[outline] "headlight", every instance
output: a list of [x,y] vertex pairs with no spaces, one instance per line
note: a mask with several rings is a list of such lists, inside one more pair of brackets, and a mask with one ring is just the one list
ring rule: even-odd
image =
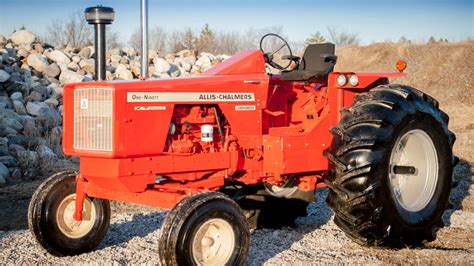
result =
[[346,84],[347,80],[346,76],[342,74],[338,76],[337,75],[337,79],[336,82],[338,86],[344,86]]
[[353,86],[357,86],[359,81],[357,75],[354,74],[350,76],[349,79],[349,84]]

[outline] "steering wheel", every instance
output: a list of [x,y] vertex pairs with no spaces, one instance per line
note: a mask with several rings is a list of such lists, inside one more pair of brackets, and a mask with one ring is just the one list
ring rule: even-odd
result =
[[[287,60],[289,61],[287,65],[283,66],[275,62],[274,57],[275,54],[279,52],[284,48],[287,47],[289,54],[289,58],[293,58],[293,55],[290,47],[286,40],[285,40],[280,36],[276,34],[272,33],[270,33],[263,36],[260,41],[260,50],[263,52],[268,64],[273,67],[280,70],[284,70],[290,67],[292,60]],[[271,47],[269,52],[264,50],[268,47],[263,47],[264,45],[264,40],[269,37],[273,37],[280,43],[272,43]],[[284,56],[287,57],[287,55]]]

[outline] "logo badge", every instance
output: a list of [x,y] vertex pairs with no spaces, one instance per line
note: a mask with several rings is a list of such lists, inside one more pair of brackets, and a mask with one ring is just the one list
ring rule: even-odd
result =
[[81,98],[81,105],[80,103],[81,109],[88,109],[88,99],[86,98]]

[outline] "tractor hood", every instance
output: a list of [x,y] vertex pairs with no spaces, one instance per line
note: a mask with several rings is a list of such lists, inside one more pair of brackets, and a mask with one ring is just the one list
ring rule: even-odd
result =
[[[223,112],[244,108],[251,108],[245,115],[251,116],[255,112],[259,112],[266,102],[270,77],[266,74],[264,57],[262,51],[243,51],[208,70],[199,76],[187,78],[149,79],[145,80],[88,82],[68,84],[64,87],[63,104],[63,147],[65,154],[92,157],[125,158],[131,157],[156,155],[162,151],[170,125],[171,118],[175,105],[184,104],[192,105],[209,104],[218,104]],[[250,135],[261,131],[261,124],[249,125],[242,124],[241,132]]]
[[205,75],[221,75],[238,74],[261,73],[266,73],[265,65],[265,61],[264,56],[262,51],[258,50],[247,50],[238,53],[234,56],[211,68],[204,72]]

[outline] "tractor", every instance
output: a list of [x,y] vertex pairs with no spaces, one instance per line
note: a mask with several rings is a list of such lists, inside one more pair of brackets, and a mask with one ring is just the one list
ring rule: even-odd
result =
[[107,234],[111,213],[109,201],[113,200],[170,209],[162,225],[157,248],[162,265],[242,265],[247,258],[251,228],[291,226],[298,217],[307,215],[307,205],[316,200],[316,188],[328,187],[327,203],[334,212],[334,222],[355,242],[370,246],[396,246],[415,245],[435,239],[437,230],[443,226],[442,216],[448,205],[456,156],[451,152],[456,137],[448,128],[448,115],[439,109],[437,101],[426,93],[411,87],[389,83],[389,78],[403,77],[405,64],[399,63],[399,71],[384,73],[356,73],[348,71],[333,71],[337,60],[334,43],[308,44],[301,58],[293,54],[286,40],[275,34],[267,34],[260,40],[260,50],[248,50],[240,52],[196,77],[123,81],[97,81],[69,84],[64,87],[63,149],[65,154],[80,157],[80,170],[57,173],[44,181],[33,195],[28,212],[29,227],[39,244],[50,253],[57,256],[70,256],[92,251]]

